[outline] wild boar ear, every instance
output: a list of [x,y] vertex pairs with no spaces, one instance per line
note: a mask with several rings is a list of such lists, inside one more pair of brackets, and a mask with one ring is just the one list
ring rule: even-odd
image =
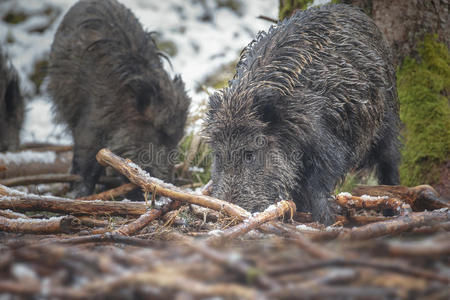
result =
[[276,100],[272,99],[266,99],[262,101],[259,101],[257,108],[258,115],[260,120],[265,123],[266,123],[271,126],[278,124],[281,120],[281,115],[279,110],[277,106],[276,105]]
[[156,82],[152,83],[140,81],[133,81],[128,84],[132,91],[135,97],[136,104],[136,108],[140,113],[144,113],[145,109],[152,103],[160,101],[160,87]]

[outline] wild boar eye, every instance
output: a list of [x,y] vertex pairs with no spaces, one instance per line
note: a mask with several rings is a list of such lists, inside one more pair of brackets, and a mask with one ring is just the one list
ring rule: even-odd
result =
[[243,156],[245,164],[246,163],[250,163],[254,162],[255,158],[255,153],[252,151],[245,151]]

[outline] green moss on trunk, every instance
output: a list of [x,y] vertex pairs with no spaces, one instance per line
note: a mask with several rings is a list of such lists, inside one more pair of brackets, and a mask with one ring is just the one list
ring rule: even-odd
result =
[[447,48],[444,44],[437,42],[436,36],[427,36],[418,48],[419,59],[406,58],[397,73],[399,99],[400,103],[400,116],[404,126],[403,132],[404,140],[404,147],[402,151],[402,163],[400,169],[400,173],[402,184],[410,186],[426,183],[430,184],[437,183],[441,166],[450,158],[450,104],[449,100],[450,88],[450,56]]
[[292,15],[294,11],[298,9],[305,10],[309,4],[312,4],[314,0],[280,0],[279,3],[279,19],[281,20]]

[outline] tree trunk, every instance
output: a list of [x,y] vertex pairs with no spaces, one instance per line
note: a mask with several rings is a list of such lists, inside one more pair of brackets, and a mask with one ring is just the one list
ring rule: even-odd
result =
[[407,55],[415,56],[417,44],[424,40],[425,34],[437,34],[439,41],[450,47],[450,29],[449,4],[449,0],[349,0],[342,0],[342,3],[350,4],[362,8],[367,14],[371,16],[388,41],[393,51],[394,63],[399,65]]

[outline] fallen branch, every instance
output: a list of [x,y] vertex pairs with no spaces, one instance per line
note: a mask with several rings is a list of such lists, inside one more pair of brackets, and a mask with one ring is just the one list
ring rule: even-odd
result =
[[[59,174],[42,174],[26,176],[14,177],[0,180],[0,185],[4,185],[9,187],[18,186],[30,185],[41,184],[56,183],[73,182],[80,181],[82,178],[78,175],[71,174],[65,173]],[[121,181],[115,177],[101,176],[98,183],[103,184],[113,185],[117,185],[121,183]]]
[[235,284],[207,284],[193,280],[185,276],[168,272],[165,275],[165,272],[128,272],[124,274],[105,279],[100,279],[88,284],[84,287],[81,287],[82,290],[86,290],[86,294],[90,295],[103,294],[108,294],[126,287],[138,285],[155,287],[159,288],[186,292],[197,297],[205,298],[212,297],[217,297],[239,299],[261,299],[259,294],[256,290]]
[[323,268],[334,267],[363,267],[386,271],[402,274],[414,277],[417,277],[440,282],[446,284],[450,283],[450,277],[423,269],[392,261],[386,261],[370,259],[357,259],[335,258],[328,260],[324,260],[312,263],[294,263],[287,265],[274,267],[267,271],[267,274],[274,276],[290,273],[307,272]]
[[388,235],[394,235],[423,226],[430,226],[450,221],[450,213],[449,209],[445,208],[444,209],[436,210],[429,212],[412,213],[392,220],[373,223],[349,230],[341,232],[338,237],[339,239],[348,240],[363,240]]
[[78,199],[81,200],[112,200],[117,197],[125,194],[135,189],[136,185],[132,183],[127,183],[120,186],[100,193],[80,198]]
[[127,236],[134,234],[142,229],[154,220],[170,211],[174,210],[180,207],[181,203],[177,201],[172,201],[165,205],[160,209],[152,209],[142,214],[139,218],[132,222],[122,226],[113,232],[115,233]]
[[352,215],[348,215],[350,216],[346,216],[346,223],[354,224],[359,225],[364,225],[377,222],[393,220],[395,217],[374,216]]
[[90,216],[79,216],[80,221],[83,226],[92,227],[107,227],[110,223],[109,221],[105,220],[101,220],[89,217]]
[[386,196],[369,196],[365,195],[361,196],[354,196],[347,193],[339,193],[335,198],[337,203],[341,206],[346,208],[367,209],[372,209],[376,210],[385,209],[393,209],[394,211],[401,212],[408,209],[403,201],[395,198],[391,198]]
[[344,286],[343,287],[337,286],[323,286],[312,288],[306,288],[298,284],[290,284],[277,290],[271,291],[268,294],[268,299],[345,299],[397,299],[398,297],[394,289],[390,289],[366,286],[362,287]]
[[29,219],[29,217],[25,215],[20,213],[14,212],[8,209],[9,210],[0,210],[0,216],[10,219],[20,219],[18,218],[25,219]]
[[246,262],[244,260],[240,259],[235,256],[222,253],[208,246],[207,243],[201,242],[194,242],[190,239],[184,239],[184,244],[190,248],[201,254],[206,258],[220,265],[225,266],[229,270],[234,271],[242,277],[248,280],[250,278],[254,281],[258,283],[262,287],[272,289],[278,288],[279,284],[275,281],[270,278],[264,273],[260,270],[250,265]]
[[283,200],[271,206],[264,211],[257,214],[245,220],[241,223],[222,232],[219,236],[215,236],[208,239],[207,243],[218,244],[231,240],[261,226],[263,224],[269,221],[279,219],[277,218],[283,217],[286,213],[290,212],[290,218],[296,210],[295,204],[291,201]]
[[[270,231],[274,233],[279,234],[278,229],[282,234],[286,235],[291,238],[293,242],[299,246],[302,249],[313,257],[321,259],[328,259],[336,257],[336,254],[312,242],[301,233],[289,228],[285,225],[279,222],[272,222],[264,228],[266,231]],[[272,230],[273,226],[277,230]]]
[[[27,281],[23,282],[17,282],[10,280],[0,280],[0,290],[3,293],[11,293],[15,295],[29,296],[32,297],[42,296],[42,298],[49,298],[72,299],[85,299],[90,296],[83,292],[76,288],[62,288],[46,287],[44,290],[44,287],[36,282],[31,282],[31,283]],[[45,290],[45,293],[42,292]]]
[[21,233],[43,234],[64,233],[68,233],[80,230],[80,220],[72,216],[63,216],[61,217],[53,217],[49,219],[9,219],[4,217],[0,217],[0,231],[8,232]]
[[27,176],[16,177],[0,180],[0,184],[8,187],[28,185],[37,184],[60,183],[68,182],[72,182],[80,180],[80,177],[77,175],[69,174],[63,173],[65,174],[43,174]]
[[390,241],[383,241],[379,243],[372,243],[373,247],[374,254],[379,255],[381,254],[387,256],[391,257],[395,256],[402,257],[419,257],[423,258],[427,257],[450,256],[450,240],[448,235],[444,235],[440,241],[438,238],[428,239],[421,241],[406,242]]
[[60,152],[68,152],[73,150],[73,146],[71,145],[61,145],[46,143],[27,143],[20,146],[20,151],[30,150],[36,152],[43,152],[47,151]]
[[428,185],[420,185],[415,187],[395,186],[381,185],[379,186],[358,186],[351,192],[355,195],[390,196],[388,197],[400,199],[409,204],[414,211],[433,210],[443,208],[450,208],[450,204],[441,199],[435,189]]
[[417,234],[431,234],[442,231],[450,231],[450,220],[449,222],[445,222],[438,224],[437,224],[430,226],[425,226],[417,228],[415,228],[410,232]]
[[0,179],[34,175],[53,173],[51,174],[60,173],[68,173],[72,158],[72,152],[59,152],[59,153],[52,151],[38,152],[27,150],[15,153],[12,152],[0,153],[0,165],[6,166],[6,170],[0,172]]
[[158,195],[167,197],[173,200],[194,204],[210,208],[220,212],[224,212],[231,216],[235,217],[240,220],[247,219],[250,215],[250,213],[243,209],[231,203],[207,196],[188,193],[170,184],[165,183],[158,179],[151,177],[137,165],[114,154],[109,149],[103,149],[98,152],[97,157],[98,162],[103,165],[112,167],[127,177],[132,182],[140,186],[147,192],[156,192]]
[[16,211],[44,211],[64,213],[68,213],[76,215],[140,215],[146,212],[146,207],[144,203],[138,202],[122,202],[100,201],[78,200],[49,196],[41,196],[32,194],[28,194],[13,190],[0,185],[0,196],[6,196],[4,197],[0,197],[0,209],[10,209]]
[[134,237],[130,237],[118,234],[111,233],[107,233],[101,234],[97,234],[93,235],[70,238],[61,239],[61,238],[47,240],[42,242],[43,245],[55,243],[58,244],[66,244],[75,245],[93,243],[115,243],[147,248],[149,247],[153,247],[159,243],[157,241],[140,239]]

